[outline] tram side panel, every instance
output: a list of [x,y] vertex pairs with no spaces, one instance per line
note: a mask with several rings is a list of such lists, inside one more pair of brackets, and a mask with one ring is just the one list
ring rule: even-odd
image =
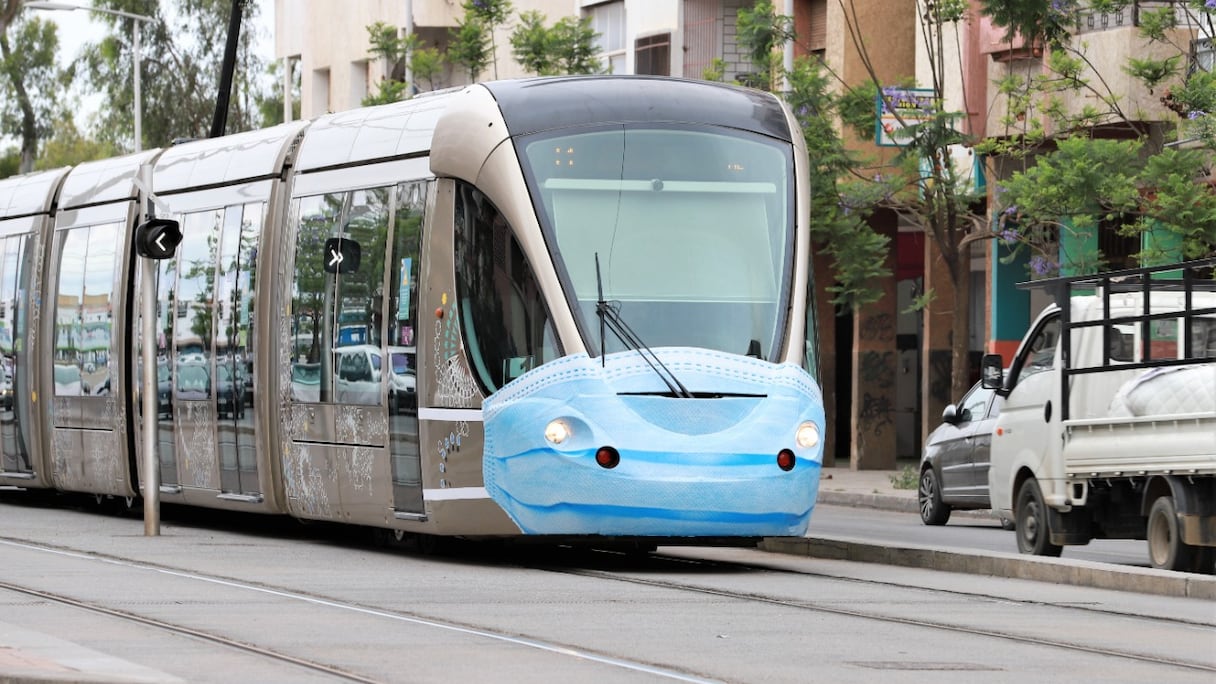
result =
[[[425,232],[426,276],[421,309],[423,324],[418,347],[421,360],[420,395],[422,478],[427,514],[435,533],[459,535],[517,535],[521,532],[500,507],[491,500],[485,488],[483,468],[484,432],[480,409],[484,396],[478,385],[468,351],[477,344],[464,338],[460,317],[466,316],[465,303],[459,300],[457,282],[460,272],[476,268],[456,246],[454,225],[471,217],[471,213],[457,217],[458,181],[442,177],[435,182],[435,198]],[[492,261],[492,253],[480,255]],[[498,283],[506,291],[508,284]]]
[[3,312],[0,322],[0,350],[4,355],[0,372],[0,484],[32,488],[53,487],[48,450],[44,448],[43,413],[37,410],[39,400],[46,397],[39,394],[40,314],[44,300],[42,278],[54,219],[49,212],[68,170],[61,169],[0,181],[0,204],[7,208],[7,215],[0,215],[0,296]]

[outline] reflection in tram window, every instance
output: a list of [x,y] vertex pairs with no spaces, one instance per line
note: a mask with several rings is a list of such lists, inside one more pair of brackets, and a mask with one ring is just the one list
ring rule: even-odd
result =
[[57,396],[109,395],[111,388],[110,367],[113,315],[113,290],[115,278],[119,224],[107,224],[59,232],[57,236],[61,249],[59,268],[59,284],[55,317],[55,390]]
[[396,189],[396,202],[393,231],[393,244],[389,271],[387,344],[389,380],[388,401],[391,428],[389,445],[394,492],[394,507],[400,511],[420,513],[425,509],[421,494],[421,461],[418,435],[416,370],[417,366],[415,333],[418,329],[418,308],[420,255],[426,181],[400,184]]
[[108,395],[111,390],[110,361],[112,339],[113,293],[117,264],[117,246],[119,242],[119,226],[115,224],[93,226],[90,231],[84,278],[84,290],[81,313],[82,321],[81,353],[83,374],[91,395]]
[[[374,188],[298,199],[295,213],[298,217],[296,236],[292,307],[292,396],[300,400],[316,396],[315,401],[381,405],[383,392],[378,370],[371,378],[354,381],[339,373],[335,364],[341,352],[368,345],[378,350],[382,346],[384,331],[383,314],[386,247],[390,213],[390,188]],[[325,268],[325,242],[332,238],[352,241],[359,245],[362,256],[358,268],[337,273]],[[295,378],[311,378],[315,369],[318,376],[315,386]],[[346,361],[348,365],[361,362],[352,357]]]
[[177,308],[186,308],[186,314],[175,319],[173,343],[177,366],[174,371],[181,374],[184,364],[194,364],[198,371],[206,374],[207,394],[199,398],[210,398],[210,358],[212,353],[215,301],[215,276],[219,237],[224,218],[223,210],[210,210],[186,215],[183,222],[183,239],[178,249],[179,270],[175,292]]

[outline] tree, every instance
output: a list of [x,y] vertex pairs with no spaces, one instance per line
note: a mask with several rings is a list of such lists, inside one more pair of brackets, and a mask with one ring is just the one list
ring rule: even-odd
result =
[[[284,123],[283,106],[284,108],[282,89],[276,87],[255,94],[255,101],[260,119],[260,127],[265,128]],[[293,69],[291,81],[292,99],[292,120],[299,120],[301,116],[301,86],[300,73],[298,69]],[[282,81],[281,75],[282,63],[278,61],[272,61],[265,70],[271,82],[278,83]]]
[[63,112],[53,126],[54,132],[44,145],[34,168],[40,170],[46,170],[75,165],[87,161],[101,160],[119,155],[113,144],[90,139],[83,136],[70,115]]
[[[847,34],[869,79],[857,84],[834,83],[832,88],[799,74],[799,69],[826,69],[825,65],[802,65],[792,74],[783,74],[775,49],[792,36],[790,18],[775,15],[770,1],[757,2],[749,16],[740,11],[739,39],[759,68],[760,84],[784,76],[790,84],[789,99],[798,102],[795,112],[812,112],[812,119],[801,119],[811,155],[839,161],[821,170],[818,211],[823,212],[827,224],[815,229],[817,241],[832,255],[838,280],[837,301],[856,307],[879,296],[866,282],[880,272],[889,245],[860,220],[879,208],[895,213],[905,225],[919,227],[938,249],[954,294],[950,328],[950,396],[962,396],[971,384],[969,363],[970,251],[973,243],[992,236],[978,192],[952,161],[952,149],[975,140],[964,128],[962,115],[942,109],[945,98],[947,36],[965,16],[967,0],[917,0],[919,30],[925,39],[931,82],[919,108],[896,107],[895,98],[906,92],[902,84],[882,84],[861,31],[854,0],[839,0]],[[876,99],[894,116],[902,147],[879,174],[858,172],[876,164],[847,151],[830,123],[837,118],[864,139],[873,135],[877,122]],[[920,307],[933,300],[936,294],[930,290],[918,301]],[[839,206],[842,217],[833,217],[831,204]]]
[[493,41],[491,31],[475,16],[467,13],[462,20],[458,20],[457,27],[449,31],[449,42],[447,50],[448,59],[452,62],[464,66],[470,81],[475,81],[478,77],[495,58]]
[[551,27],[545,27],[546,16],[538,11],[530,10],[519,15],[519,22],[511,37],[513,56],[525,70],[540,75],[581,74],[599,73],[602,67],[598,58],[599,48],[595,41],[597,34],[591,27],[589,18],[564,17]]
[[[982,148],[1011,161],[1012,173],[1002,181],[998,202],[1002,238],[1015,250],[1029,250],[1034,276],[1093,272],[1113,266],[1092,239],[1101,228],[1139,239],[1142,249],[1133,255],[1141,264],[1156,264],[1216,254],[1216,196],[1210,187],[1214,145],[1212,112],[1216,110],[1216,81],[1209,66],[1197,61],[1188,65],[1191,49],[1200,36],[1213,37],[1216,3],[1211,0],[1188,0],[1156,8],[1140,7],[1136,15],[1143,46],[1121,68],[1151,94],[1162,93],[1159,100],[1173,115],[1128,111],[1125,93],[1113,92],[1107,76],[1096,71],[1087,43],[1072,36],[1080,5],[1074,0],[1036,1],[983,0],[983,12],[1006,29],[1007,36],[1020,35],[1045,46],[1044,72],[1031,76],[1011,72],[1000,84],[1010,113],[1005,117],[1006,135]],[[1127,9],[1131,0],[1090,0],[1090,11],[1111,12]],[[1079,108],[1069,104],[1083,97],[1092,104]]]
[[493,61],[494,79],[498,79],[497,62],[497,47],[495,35],[499,27],[505,26],[509,20],[514,8],[510,0],[465,0],[462,5],[465,12],[465,23],[472,22],[481,27],[489,34],[490,54]]
[[[148,0],[97,0],[93,5],[156,18],[155,22],[141,26],[142,51],[141,66],[143,147],[168,145],[176,138],[207,138],[216,106],[219,77],[232,5],[231,0],[175,0],[172,4]],[[94,19],[105,22],[113,31],[100,42],[86,46],[80,68],[86,81],[105,96],[109,105],[100,112],[95,123],[98,139],[130,150],[133,129],[132,20],[98,13]],[[247,30],[241,32],[227,122],[228,132],[251,130],[260,124],[255,77],[264,71],[264,65],[253,49],[254,36]],[[259,12],[257,3],[242,3],[244,26]]]
[[56,26],[37,17],[21,13],[22,0],[0,0],[0,83],[3,87],[4,97],[0,104],[0,133],[19,136],[21,143],[18,173],[33,171],[40,141],[50,134],[50,127],[61,106],[59,93],[66,89],[66,78],[55,64],[55,54],[58,44]]

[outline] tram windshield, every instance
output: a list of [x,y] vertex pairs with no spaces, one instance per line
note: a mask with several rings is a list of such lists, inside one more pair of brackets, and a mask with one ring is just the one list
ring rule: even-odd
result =
[[[789,146],[759,135],[722,128],[616,128],[532,135],[519,142],[530,188],[556,261],[570,290],[587,348],[597,354],[601,344],[596,308],[600,289],[647,347],[690,346],[773,359],[780,344],[792,264],[794,168]],[[602,341],[608,353],[627,349],[620,340],[611,335]]]

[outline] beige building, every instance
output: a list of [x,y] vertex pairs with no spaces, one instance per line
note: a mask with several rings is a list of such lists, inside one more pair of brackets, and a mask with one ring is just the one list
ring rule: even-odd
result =
[[[461,0],[275,0],[275,56],[285,64],[283,87],[288,96],[285,106],[290,112],[291,82],[298,77],[301,116],[306,119],[330,112],[354,108],[385,79],[387,64],[371,55],[367,27],[382,21],[404,33],[417,33],[425,47],[446,48],[450,32],[464,16]],[[752,5],[751,0],[513,0],[513,19],[495,33],[496,63],[476,80],[529,76],[511,56],[510,35],[522,11],[539,10],[551,23],[568,16],[586,16],[597,33],[603,67],[613,73],[663,75],[701,78],[717,58],[723,61],[725,80],[745,79],[750,66],[735,44],[735,24],[738,9]],[[471,80],[460,68],[449,65],[434,84],[415,83],[420,90],[461,85]]]

